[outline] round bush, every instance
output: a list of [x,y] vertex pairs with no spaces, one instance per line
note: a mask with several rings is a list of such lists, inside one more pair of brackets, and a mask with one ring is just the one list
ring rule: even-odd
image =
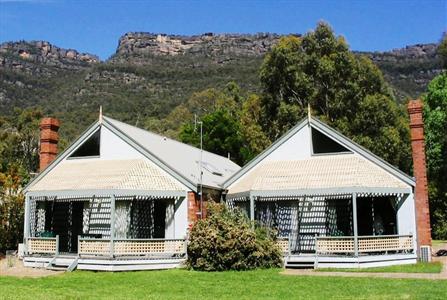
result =
[[243,212],[238,209],[230,210],[224,204],[209,203],[207,207],[207,217],[196,222],[191,229],[189,238],[187,266],[195,270],[208,271],[241,270],[247,270],[257,268],[263,268],[280,267],[282,264],[282,254],[275,242],[276,234],[271,229],[257,225],[254,230],[250,222]]

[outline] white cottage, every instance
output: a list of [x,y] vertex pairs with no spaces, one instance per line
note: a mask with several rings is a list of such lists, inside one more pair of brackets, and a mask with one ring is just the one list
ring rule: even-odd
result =
[[243,208],[252,220],[274,228],[278,231],[278,240],[284,251],[286,267],[363,267],[415,263],[418,257],[429,259],[431,243],[421,101],[411,101],[409,107],[415,178],[410,177],[317,119],[310,117],[302,121],[241,169],[228,159],[103,116],[87,129],[84,134],[56,158],[59,123],[55,119],[45,118],[41,124],[41,172],[26,188],[24,243],[25,247],[24,265],[52,268],[103,270],[136,270],[178,267],[185,260],[187,228],[200,216],[205,216],[205,208],[198,193],[203,188],[203,201],[224,199],[229,206]]
[[[415,205],[416,180],[404,173],[315,118],[309,117],[298,124],[263,152],[223,183],[226,190],[226,201],[230,206],[243,208],[252,220],[274,228],[278,231],[278,237],[284,250],[286,267],[365,267],[415,263],[417,258],[418,228],[426,240],[419,240],[419,244],[428,246],[426,227],[415,225],[429,220],[428,210],[420,206],[417,213]],[[427,200],[426,181],[419,185],[426,192],[421,194]],[[425,175],[425,158],[423,171]]]
[[[41,124],[41,172],[25,189],[26,199],[24,241],[26,246],[24,260],[25,266],[44,266],[48,268],[58,268],[100,270],[134,270],[177,267],[185,258],[187,227],[205,212],[200,200],[199,191],[203,187],[203,200],[210,198],[220,201],[221,183],[241,168],[229,159],[173,140],[101,115],[99,120],[93,124],[69,147],[57,157],[57,132],[59,125],[56,119],[45,118]],[[203,176],[200,176],[200,161],[202,161]]]

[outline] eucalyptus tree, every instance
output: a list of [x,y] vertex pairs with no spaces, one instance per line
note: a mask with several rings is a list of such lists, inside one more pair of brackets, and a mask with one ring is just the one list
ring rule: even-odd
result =
[[379,70],[368,57],[354,54],[350,49],[344,38],[336,35],[328,24],[320,22],[314,31],[309,32],[302,36],[290,36],[282,38],[266,57],[260,71],[260,77],[263,88],[262,106],[263,110],[261,124],[263,130],[271,140],[275,140],[305,116],[309,105],[313,114],[351,138],[392,163],[408,171],[410,154],[408,128],[404,109],[397,104],[390,89]]
[[426,148],[429,184],[431,217],[433,226],[433,234],[435,238],[442,239],[447,239],[447,73],[443,73],[432,80],[429,85],[427,93],[424,97],[424,115]]

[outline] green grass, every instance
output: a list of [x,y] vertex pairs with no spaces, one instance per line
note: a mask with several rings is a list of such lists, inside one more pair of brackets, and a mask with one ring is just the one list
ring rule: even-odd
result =
[[445,244],[447,244],[447,240],[432,240],[432,245],[435,246],[439,246]]
[[322,277],[314,277],[281,275],[279,269],[240,272],[221,272],[211,273],[177,270],[108,273],[99,273],[78,271],[57,276],[44,277],[35,279],[6,277],[0,277],[0,298],[11,299],[85,299],[89,298],[100,299],[134,299],[138,298],[163,299],[335,299],[444,299],[447,292],[447,280],[426,280],[404,279]]
[[318,271],[327,272],[367,272],[374,273],[378,272],[393,273],[440,273],[442,269],[442,264],[439,262],[433,262],[429,263],[421,263],[406,265],[399,265],[383,267],[365,268],[351,269],[329,268],[324,268],[318,269]]

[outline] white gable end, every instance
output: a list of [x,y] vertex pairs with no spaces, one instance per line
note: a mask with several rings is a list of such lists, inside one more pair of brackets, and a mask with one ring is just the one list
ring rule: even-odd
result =
[[310,139],[310,133],[309,126],[305,126],[291,137],[276,149],[266,157],[264,158],[263,162],[271,161],[286,160],[300,160],[310,158],[311,154]]
[[101,153],[100,158],[108,160],[113,159],[125,159],[144,158],[143,154],[142,154],[108,129],[104,126],[101,126]]
[[[142,154],[111,131],[107,128],[105,126],[101,126],[99,130],[101,131],[100,138],[100,153],[99,157],[95,157],[96,159],[105,160],[117,159],[121,160],[126,159],[137,159],[144,158],[144,155]],[[83,143],[81,143],[77,148],[72,151],[64,160],[68,160],[72,161],[79,160],[92,159],[87,157],[71,157],[74,152],[81,147],[82,147]]]
[[311,157],[311,147],[310,126],[304,126],[292,136],[277,147],[274,151],[270,153],[260,161],[251,169],[242,176],[230,185],[232,186],[236,185],[241,181],[248,177],[265,163],[277,161],[296,160],[302,160],[307,159]]

